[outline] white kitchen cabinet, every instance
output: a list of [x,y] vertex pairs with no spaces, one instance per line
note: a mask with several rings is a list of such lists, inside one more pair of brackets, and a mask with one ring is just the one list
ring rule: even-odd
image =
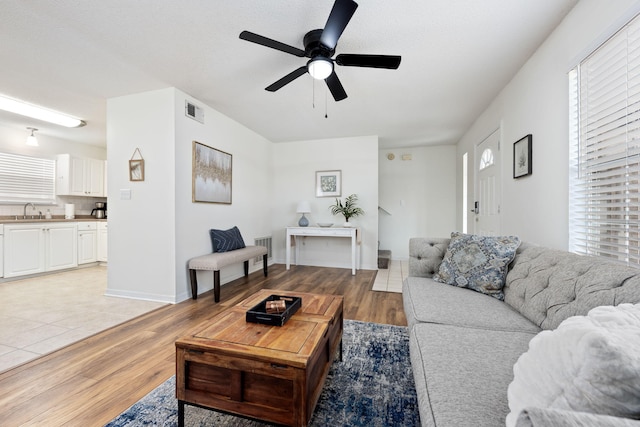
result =
[[97,261],[97,223],[92,221],[87,222],[78,222],[78,265],[92,263]]
[[108,242],[107,227],[108,223],[105,221],[97,222],[97,227],[98,231],[97,236],[97,261],[103,262],[107,262],[108,260],[107,256],[108,252]]
[[101,160],[73,156],[69,154],[56,155],[56,195],[63,195],[84,196],[97,197],[104,197],[105,167],[105,162]]
[[44,222],[40,223],[18,224],[4,224],[4,277],[8,278],[69,268],[77,267],[77,223],[51,223]]

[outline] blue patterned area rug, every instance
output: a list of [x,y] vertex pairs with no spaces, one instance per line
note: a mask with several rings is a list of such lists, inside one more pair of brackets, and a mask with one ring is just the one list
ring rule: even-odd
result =
[[[420,425],[415,388],[409,358],[409,349],[407,327],[344,320],[343,361],[334,361],[310,423],[313,427],[336,426],[416,426]],[[172,377],[109,423],[108,427],[161,426],[177,426],[177,401],[175,397],[175,377]],[[263,423],[187,405],[185,409],[185,426],[200,426],[257,427],[269,425]]]

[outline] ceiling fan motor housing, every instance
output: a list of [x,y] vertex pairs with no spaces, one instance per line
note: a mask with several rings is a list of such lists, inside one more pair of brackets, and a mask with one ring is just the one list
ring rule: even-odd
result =
[[332,49],[320,43],[320,39],[323,32],[322,28],[309,31],[303,38],[303,43],[305,47],[305,56],[309,58],[314,58],[317,56],[321,56],[326,58],[330,58],[335,54],[335,49]]

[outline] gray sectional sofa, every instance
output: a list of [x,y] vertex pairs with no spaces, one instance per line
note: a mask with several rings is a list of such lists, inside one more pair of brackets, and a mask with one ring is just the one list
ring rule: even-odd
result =
[[[640,270],[597,259],[522,243],[509,267],[504,288],[504,301],[472,290],[436,282],[432,279],[445,255],[450,239],[432,238],[412,238],[409,243],[409,276],[403,283],[404,306],[409,328],[411,362],[418,396],[421,424],[428,427],[504,426],[509,409],[507,390],[514,377],[513,367],[520,356],[527,351],[530,340],[543,330],[555,329],[567,317],[585,314],[596,306],[640,303]],[[640,421],[573,411],[533,408],[520,412],[516,426],[640,426]]]

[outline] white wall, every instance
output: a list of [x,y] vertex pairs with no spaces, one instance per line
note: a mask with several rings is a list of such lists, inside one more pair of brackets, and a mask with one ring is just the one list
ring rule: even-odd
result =
[[[378,138],[374,136],[361,137],[279,143],[273,145],[273,197],[269,205],[272,213],[274,256],[277,263],[285,263],[285,227],[297,225],[300,215],[295,212],[299,201],[306,200],[310,202],[312,212],[307,216],[312,226],[320,222],[329,222],[339,225],[344,224],[344,217],[332,215],[328,207],[336,202],[334,197],[315,197],[315,171],[342,170],[342,200],[352,194],[358,194],[358,206],[364,210],[365,214],[351,219],[353,225],[361,228],[362,233],[361,254],[361,269],[377,269],[378,211]],[[300,257],[299,264],[350,268],[350,239],[322,238],[305,238],[304,247],[300,247]]]
[[[171,302],[182,301],[190,296],[187,268],[188,258],[211,252],[209,229],[239,227],[247,244],[253,244],[253,238],[270,234],[270,214],[268,208],[261,212],[256,206],[268,206],[270,185],[269,169],[271,142],[174,88],[160,90],[110,99],[107,104],[108,187],[109,191],[109,243],[108,294]],[[192,144],[194,140],[233,155],[233,204],[192,203]],[[129,182],[128,163],[135,149],[139,148],[145,160],[145,181]],[[185,98],[202,107],[205,113],[205,125],[184,116]],[[242,276],[242,264],[222,270],[222,283]],[[198,276],[199,294],[212,288],[212,273],[200,272]],[[131,200],[123,200],[120,190],[131,190]]]
[[[479,143],[496,128],[501,127],[503,144],[502,155],[502,234],[517,234],[524,240],[559,249],[568,249],[568,84],[567,73],[576,60],[586,55],[596,40],[604,41],[607,34],[611,34],[612,26],[619,28],[622,24],[620,17],[629,15],[629,9],[640,10],[640,2],[627,0],[608,2],[597,0],[581,0],[552,34],[476,121],[458,144],[457,176],[460,183],[462,174],[461,160],[464,153],[468,151],[470,158],[469,164],[474,165],[474,146]],[[512,179],[513,143],[529,133],[533,134],[533,175],[516,180]],[[458,224],[462,223],[462,190],[457,186]],[[470,168],[470,180],[474,176]],[[474,199],[471,192],[469,202]]]
[[[379,211],[379,231],[380,249],[392,251],[392,259],[406,260],[409,256],[408,244],[410,237],[449,237],[451,232],[456,229],[456,146],[432,146],[381,150],[379,158],[379,204],[385,211]],[[402,160],[403,155],[410,155],[412,160]],[[393,160],[388,159],[388,154],[393,154]]]
[[[212,251],[209,229],[227,229],[238,225],[246,245],[253,245],[255,238],[271,235],[271,207],[273,203],[271,195],[271,162],[272,142],[180,91],[176,91],[175,104],[176,117],[175,158],[175,222],[176,236],[175,271],[176,294],[179,301],[191,295],[186,265],[189,259]],[[192,203],[192,145],[194,140],[232,155],[232,204]],[[184,115],[185,98],[204,108],[205,120],[204,125]],[[241,263],[221,270],[221,284],[243,276],[243,268]],[[213,289],[213,272],[198,272],[198,293]],[[250,262],[250,272],[262,268],[262,261],[254,265]]]

